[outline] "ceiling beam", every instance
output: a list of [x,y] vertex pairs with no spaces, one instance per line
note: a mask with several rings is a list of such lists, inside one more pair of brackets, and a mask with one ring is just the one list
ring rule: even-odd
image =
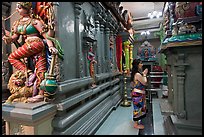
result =
[[159,26],[147,27],[148,28],[135,29],[136,32],[139,31],[149,30],[154,29],[159,29],[160,28],[160,24]]
[[[141,17],[139,18],[133,18],[133,22],[140,21],[149,20],[151,19],[148,17]],[[163,13],[162,16],[158,17],[160,18],[154,18],[150,20],[159,20],[162,18],[163,20]]]
[[139,18],[133,18],[133,21],[137,21],[146,20],[150,18],[148,17],[141,17]]

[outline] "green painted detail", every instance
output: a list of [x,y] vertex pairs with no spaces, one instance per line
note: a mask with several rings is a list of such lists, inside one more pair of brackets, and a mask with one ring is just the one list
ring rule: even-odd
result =
[[27,26],[26,30],[26,34],[31,34],[38,33],[37,29],[33,26],[31,24]]
[[[31,34],[38,33],[37,29],[33,26],[30,24],[26,27],[26,34],[29,34],[27,35]],[[18,26],[18,28],[17,29],[20,34],[24,32],[24,26]]]
[[46,35],[47,39],[52,40],[50,41],[54,42],[55,45],[58,51],[58,57],[63,60],[64,58],[63,59],[64,52],[59,42],[59,41],[52,37],[48,36],[47,32]]
[[55,92],[58,86],[56,80],[54,79],[55,80],[51,79],[45,79],[41,82],[40,87],[40,89],[44,90],[50,94],[56,93]]
[[166,40],[162,43],[165,44],[169,42],[180,42],[185,41],[198,40],[202,40],[202,33],[192,33],[190,34],[184,34],[173,36],[170,38],[164,39]]

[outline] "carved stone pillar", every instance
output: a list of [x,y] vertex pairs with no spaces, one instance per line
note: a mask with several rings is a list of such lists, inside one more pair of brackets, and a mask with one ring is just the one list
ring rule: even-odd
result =
[[110,30],[107,26],[105,29],[105,48],[104,46],[105,50],[105,60],[106,64],[105,62],[106,66],[105,72],[109,72],[110,70],[110,64],[111,66],[110,62],[111,64],[110,59],[110,45],[109,47],[110,43],[109,39],[110,35]]
[[[7,89],[7,86],[9,78],[9,65],[8,58],[7,47],[6,49],[7,46],[2,39],[2,87],[3,89]],[[5,24],[2,24],[2,26],[5,26]]]
[[74,24],[76,39],[76,48],[77,46],[76,50],[77,49],[76,53],[77,57],[76,55],[78,63],[76,63],[77,74],[76,75],[77,78],[80,78],[84,76],[83,71],[82,57],[82,53],[81,40],[81,36],[79,30],[79,17],[80,19],[79,15],[81,14],[81,5],[84,3],[82,2],[74,2],[75,18],[75,24]]
[[110,39],[109,37],[110,45],[109,47],[110,51],[110,67],[111,71],[115,70],[114,63],[115,63],[114,60],[114,49],[115,51],[114,46],[115,48],[114,44],[114,40],[113,31],[111,28],[110,33]]
[[[96,24],[94,20],[94,15],[92,14],[88,14],[84,9],[83,12],[85,18],[84,23],[83,40],[83,51],[85,66],[86,72],[86,76],[89,76],[90,72],[90,63],[89,65],[90,59],[88,62],[88,57],[91,56],[92,56],[91,59],[92,57],[91,61],[93,59],[93,57],[96,62],[95,56],[96,46],[97,41],[95,37],[96,33],[95,32],[95,24]],[[93,55],[89,55],[88,52],[92,54]],[[95,73],[95,68],[94,70],[94,75]],[[91,49],[91,52],[88,51]],[[94,64],[94,69],[95,67],[95,63]],[[91,69],[93,67],[92,65]]]
[[[62,63],[63,59],[62,61],[58,56],[56,56],[54,70],[54,75],[56,75],[56,80],[59,81],[63,81],[64,79],[64,71],[66,71],[62,68],[64,68],[64,64]],[[60,8],[60,4],[62,3],[54,2],[53,1],[53,5],[55,16],[55,21],[56,21],[60,20],[58,19],[59,17],[60,16],[56,15],[58,12],[58,8]],[[59,39],[59,32],[60,34],[59,30],[59,26],[58,22],[56,22],[55,25],[55,38]],[[60,43],[62,44],[61,41]]]
[[177,100],[177,105],[178,105],[176,110],[176,114],[178,117],[179,118],[185,119],[186,117],[185,99],[185,69],[187,65],[188,67],[188,64],[183,62],[185,58],[184,54],[178,54],[178,60],[176,64],[174,66],[176,71],[177,79],[177,91],[176,89],[177,93],[176,92]]
[[94,15],[95,23],[96,38],[97,42],[96,49],[96,54],[97,66],[96,73],[99,74],[102,72],[101,58],[100,43],[100,8],[98,4],[96,4],[95,13],[96,11],[95,17]]
[[[2,99],[3,103],[4,101],[9,95],[9,89],[8,91],[7,86],[9,79],[11,71],[11,69],[9,67],[8,56],[9,50],[10,52],[11,47],[10,45],[6,45],[2,39]],[[2,5],[2,17],[5,18],[9,16],[10,12],[10,10],[11,6],[9,2],[3,2]],[[8,23],[9,25],[9,20],[5,21],[7,22],[2,21],[2,27],[5,27],[5,29],[9,30]]]
[[105,72],[104,68],[105,69],[103,65],[105,62],[105,58],[104,57],[105,53],[104,52],[104,47],[103,49],[104,45],[104,25],[102,24],[100,24],[100,28],[101,36],[100,40],[101,38],[100,45],[101,49],[100,47],[101,51],[101,70],[103,74]]
[[117,66],[116,55],[116,40],[117,34],[114,33],[113,35],[114,39],[114,44],[113,57],[113,61],[114,63],[113,62],[114,66],[114,70],[119,71]]
[[117,65],[116,52],[116,39],[118,32],[119,25],[118,27],[117,22],[118,21],[115,21],[113,26],[114,26],[113,30],[114,40],[115,41],[114,48],[115,46],[114,51],[114,58],[115,62],[114,60],[115,64],[114,62],[115,68],[115,70],[119,71]]
[[168,43],[166,48],[163,52],[167,57],[168,70],[169,76],[168,82],[169,96],[168,98],[172,105],[173,111],[173,115],[170,114],[164,122],[165,127],[165,131],[169,134],[188,135],[202,135],[202,79],[201,74],[202,76],[202,41],[191,41],[187,41],[183,42]]

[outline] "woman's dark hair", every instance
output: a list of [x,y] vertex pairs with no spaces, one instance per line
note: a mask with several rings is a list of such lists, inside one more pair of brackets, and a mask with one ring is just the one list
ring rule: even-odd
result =
[[131,75],[131,79],[129,80],[134,81],[134,77],[135,73],[139,72],[140,73],[138,69],[138,66],[141,61],[140,59],[134,59],[132,63],[132,68]]

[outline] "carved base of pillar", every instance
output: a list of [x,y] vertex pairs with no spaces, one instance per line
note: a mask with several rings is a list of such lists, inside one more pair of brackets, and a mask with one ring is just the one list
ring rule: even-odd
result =
[[10,121],[9,123],[7,120],[6,125],[6,135],[51,135],[52,133],[52,127],[51,125],[53,118],[53,117],[46,120],[40,122],[40,123],[33,125],[28,126],[26,125],[22,125],[19,123],[14,122]]
[[52,121],[56,113],[56,106],[48,103],[46,102],[39,102],[37,103],[23,103],[3,104],[2,107],[2,116],[3,118],[6,122],[6,135],[51,135],[52,133]]
[[197,121],[182,119],[178,119],[176,115],[169,115],[171,116],[167,116],[167,117],[164,121],[164,125],[166,133],[166,135],[202,135],[202,121]]

